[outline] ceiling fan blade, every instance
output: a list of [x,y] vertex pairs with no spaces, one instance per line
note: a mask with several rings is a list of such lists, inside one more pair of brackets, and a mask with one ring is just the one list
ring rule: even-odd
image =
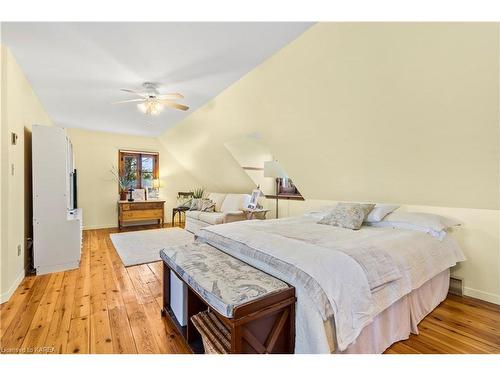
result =
[[144,98],[147,96],[147,95],[141,92],[135,91],[136,90],[126,89],[122,89],[124,88],[120,89],[121,91],[128,92],[133,94],[138,95]]
[[157,96],[161,99],[181,99],[185,97],[182,94],[178,93],[166,93],[168,94],[164,94]]
[[111,104],[119,104],[133,102],[143,102],[147,100],[143,98],[140,99],[132,99],[120,101],[114,102]]
[[182,110],[185,111],[189,109],[189,107],[188,106],[177,103],[167,100],[160,100],[161,103],[168,107],[169,107]]

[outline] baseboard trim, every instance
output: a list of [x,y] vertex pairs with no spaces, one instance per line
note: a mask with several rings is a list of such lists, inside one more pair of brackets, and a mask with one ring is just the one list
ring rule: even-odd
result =
[[500,305],[500,295],[479,290],[467,287],[464,287],[464,295],[467,296],[475,298],[489,302]]
[[[88,230],[107,229],[118,228],[117,222],[113,224],[97,225],[83,225],[82,229],[84,230]],[[154,225],[158,224],[154,221],[148,222],[150,221],[142,223],[143,222],[133,223],[126,223],[128,224],[123,227],[145,226],[143,225]],[[164,220],[164,224],[171,224],[171,221]]]
[[88,230],[105,229],[116,228],[117,226],[116,222],[115,224],[101,225],[83,225],[82,229],[84,230]]
[[15,280],[8,290],[0,295],[0,304],[7,302],[14,293],[23,280],[25,276],[25,270],[23,269],[22,271]]

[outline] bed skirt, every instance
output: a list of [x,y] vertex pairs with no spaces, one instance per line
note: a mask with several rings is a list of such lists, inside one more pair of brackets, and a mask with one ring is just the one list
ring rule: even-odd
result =
[[418,323],[444,300],[448,293],[450,277],[450,270],[447,269],[428,281],[419,288],[413,291],[400,299],[375,317],[373,322],[364,328],[358,337],[342,354],[369,354],[382,353],[395,342],[408,339],[411,333],[418,334]]

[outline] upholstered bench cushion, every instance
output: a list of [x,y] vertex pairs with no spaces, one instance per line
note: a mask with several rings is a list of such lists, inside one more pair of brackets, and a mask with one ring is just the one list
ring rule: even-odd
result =
[[189,285],[213,308],[225,317],[232,318],[234,308],[238,306],[288,288],[287,284],[207,244],[201,243],[194,243],[185,245],[168,247],[160,251],[160,256],[165,263],[180,276]]

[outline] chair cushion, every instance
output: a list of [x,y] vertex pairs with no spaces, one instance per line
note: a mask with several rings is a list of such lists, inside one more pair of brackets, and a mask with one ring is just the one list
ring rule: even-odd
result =
[[220,210],[221,212],[236,211],[241,210],[241,209],[246,207],[244,202],[247,202],[250,197],[248,194],[227,194],[226,197],[223,202]]
[[185,216],[191,218],[195,219],[198,219],[200,214],[203,212],[199,211],[196,211],[197,210],[193,211],[186,211],[185,215],[187,215]]
[[208,199],[215,203],[215,211],[217,212],[221,212],[221,207],[224,200],[226,196],[226,194],[218,193],[209,193],[208,195]]
[[224,213],[216,212],[200,212],[199,217],[198,215],[198,220],[214,225],[217,224],[222,224],[224,220]]
[[176,246],[170,246],[160,251],[160,258],[201,296],[211,307],[224,316],[229,318],[233,317],[234,308],[265,296],[288,288],[287,284],[209,245],[202,243],[193,243],[188,245]]

